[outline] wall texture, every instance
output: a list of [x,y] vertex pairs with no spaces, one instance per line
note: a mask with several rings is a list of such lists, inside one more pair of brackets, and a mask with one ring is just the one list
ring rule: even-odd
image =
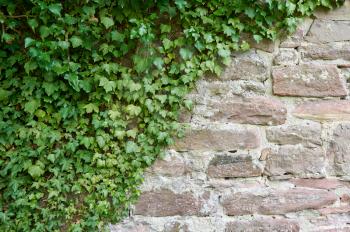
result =
[[192,129],[168,153],[164,160],[159,160],[146,174],[141,197],[128,218],[122,224],[110,226],[112,231],[129,232],[150,232],[269,231],[350,231],[350,100],[349,96],[350,64],[350,1],[346,1],[345,6],[332,12],[318,12],[315,19],[306,19],[300,26],[295,34],[284,40],[271,43],[264,41],[248,52],[234,55],[233,61],[220,78],[207,77],[198,82],[196,91],[188,97],[197,102],[193,114],[184,113],[182,119],[185,123],[189,123]]

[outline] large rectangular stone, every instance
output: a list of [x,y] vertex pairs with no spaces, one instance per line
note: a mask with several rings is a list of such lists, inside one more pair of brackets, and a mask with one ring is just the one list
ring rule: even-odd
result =
[[160,190],[148,191],[142,193],[135,207],[134,214],[139,215],[156,217],[177,216],[177,215],[184,216],[189,216],[193,215],[204,216],[202,209],[204,205],[203,199],[201,199],[195,196],[190,192],[179,193],[175,193],[170,190],[166,189],[162,189]]
[[[337,42],[339,43],[320,44],[310,43],[302,45],[299,49],[302,58],[308,60],[341,60],[350,61],[350,43],[348,42]],[[341,62],[342,65],[345,62]]]
[[209,177],[218,178],[226,178],[243,177],[247,177],[260,176],[262,173],[262,166],[252,160],[252,157],[248,155],[234,155],[230,156],[226,155],[218,155],[211,160],[209,164],[207,172]]
[[325,101],[312,101],[303,103],[297,106],[293,112],[293,115],[299,118],[309,119],[313,120],[322,121],[330,121],[334,120],[335,121],[350,120],[350,100],[327,100]]
[[213,104],[212,108],[216,109],[216,111],[211,118],[211,120],[216,121],[232,122],[239,123],[259,125],[279,125],[284,123],[286,119],[287,110],[282,102],[278,100],[271,98],[265,97],[259,96],[261,97],[254,97],[239,99],[233,101],[222,103]]
[[260,143],[259,135],[258,130],[252,129],[211,130],[207,129],[201,130],[189,130],[186,134],[184,138],[177,140],[173,148],[180,151],[193,150],[214,150],[227,151],[239,149],[253,149],[259,147]]
[[308,121],[309,122],[303,122],[299,124],[287,125],[272,127],[266,129],[266,136],[268,141],[277,144],[281,145],[285,145],[290,144],[290,145],[301,144],[309,145],[311,144],[322,145],[321,136],[321,125],[320,123]]
[[334,9],[328,10],[330,9],[321,9],[317,10],[314,14],[318,19],[335,20],[350,20],[350,2],[349,0],[345,0],[344,4],[340,7]]
[[348,94],[345,81],[340,75],[340,73],[335,65],[324,65],[306,64],[301,65],[296,65],[283,67],[283,66],[274,67],[272,71],[273,79],[273,90],[274,94],[284,96],[293,96],[316,97],[339,96],[344,96]]
[[350,21],[342,21],[322,20],[316,19],[312,25],[305,39],[311,42],[321,43],[325,43],[341,41],[346,41],[350,40]]
[[247,192],[239,192],[224,196],[222,202],[226,214],[230,216],[235,216],[253,214],[262,214],[266,215],[281,214],[300,211],[308,209],[318,209],[334,203],[337,199],[337,194],[323,190],[319,190],[300,188],[293,188],[295,189],[283,190],[270,190],[263,193],[253,192],[255,193]]
[[324,176],[325,156],[325,152],[323,148],[318,146],[310,148],[299,145],[284,145],[276,149],[271,149],[269,153],[266,158],[266,163],[264,173],[268,176],[279,176],[285,178],[289,178],[293,176],[304,177],[320,177]]
[[327,152],[327,157],[329,157],[330,158],[334,168],[334,170],[337,176],[346,176],[350,177],[350,125],[349,123],[346,123],[338,125],[333,134],[333,138],[330,144],[329,148]]

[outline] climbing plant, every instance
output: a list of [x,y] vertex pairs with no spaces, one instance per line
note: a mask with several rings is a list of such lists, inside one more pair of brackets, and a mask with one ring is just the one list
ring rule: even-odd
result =
[[250,34],[258,43],[263,39],[275,39],[294,30],[301,17],[310,15],[319,6],[330,8],[343,2],[338,0],[172,0],[66,0],[0,0],[0,194],[0,231],[96,231],[104,229],[108,223],[116,223],[128,214],[128,206],[137,199],[143,172],[182,131],[178,120],[180,109],[191,109],[191,102],[185,98],[197,79],[210,72],[219,75],[224,65],[229,64],[232,51],[248,50],[249,45],[241,35]]

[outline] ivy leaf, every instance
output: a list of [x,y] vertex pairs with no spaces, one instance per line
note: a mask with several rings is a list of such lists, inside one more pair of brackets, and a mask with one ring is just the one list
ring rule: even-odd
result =
[[133,141],[129,141],[126,143],[126,147],[125,149],[126,153],[136,153],[140,151],[140,149],[138,145],[134,142]]
[[55,3],[57,4],[52,4],[48,6],[49,11],[50,11],[54,14],[58,16],[62,16],[61,15],[62,6],[61,3]]
[[82,40],[81,38],[77,36],[74,36],[70,38],[70,42],[72,43],[73,48],[75,48],[81,46],[83,41]]
[[136,106],[131,104],[127,106],[126,109],[126,110],[130,115],[135,116],[139,115],[141,112],[141,108],[138,106]]
[[97,135],[96,140],[100,148],[103,148],[105,145],[105,140],[102,136],[98,136]]
[[104,88],[106,92],[110,92],[114,90],[116,87],[116,83],[115,81],[111,81],[104,77],[100,77],[99,83],[99,87],[100,86]]
[[33,113],[39,108],[40,104],[40,102],[36,100],[32,100],[28,102],[24,105],[24,110],[29,113],[31,114],[35,114]]
[[32,45],[34,41],[35,43],[35,40],[31,39],[33,38],[27,37],[25,39],[25,48],[26,48]]
[[39,25],[37,20],[35,19],[29,19],[27,22],[29,26],[30,26],[33,31],[35,31],[35,28],[39,27],[37,26]]
[[31,165],[28,169],[28,173],[34,178],[36,178],[42,176],[44,173],[45,172],[42,166],[43,165]]
[[98,105],[97,105],[93,103],[90,103],[88,104],[83,107],[86,111],[88,113],[96,112],[97,113],[99,112],[99,108]]
[[181,59],[187,60],[191,59],[193,54],[190,50],[185,48],[181,48],[179,52],[181,57],[183,58]]
[[114,22],[112,18],[108,17],[101,17],[100,20],[101,18],[101,22],[105,27],[107,29],[114,25]]

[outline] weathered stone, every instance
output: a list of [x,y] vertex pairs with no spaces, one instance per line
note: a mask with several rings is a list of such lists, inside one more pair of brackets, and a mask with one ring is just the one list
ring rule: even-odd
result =
[[344,42],[340,43],[318,44],[310,43],[300,46],[299,50],[303,59],[314,60],[345,60],[349,61],[350,59],[350,43],[348,42]]
[[350,206],[348,205],[346,206],[332,207],[320,209],[319,211],[321,214],[322,215],[334,214],[345,213],[350,213]]
[[188,215],[201,215],[200,211],[201,209],[201,202],[189,192],[178,194],[166,189],[162,189],[162,190],[143,192],[140,197],[135,207],[135,214],[140,215],[158,217],[172,216],[179,215],[183,216]]
[[300,144],[298,143],[307,145],[312,144],[321,145],[322,141],[321,140],[321,124],[314,122],[303,122],[303,123],[291,125],[281,126],[268,128],[266,131],[266,134],[268,141],[274,143],[282,145],[291,144],[291,145]]
[[220,79],[227,80],[253,80],[262,81],[266,80],[269,76],[269,61],[264,57],[258,53],[251,51],[241,54],[240,54],[232,60],[231,64],[226,68]]
[[294,33],[283,40],[280,45],[281,48],[295,48],[300,46],[304,40],[304,38],[309,30],[313,22],[313,19],[307,18],[298,25],[296,30]]
[[187,168],[185,163],[183,159],[181,159],[178,157],[171,157],[171,158],[167,160],[163,160],[159,159],[153,164],[150,171],[159,175],[172,176],[180,176],[186,173],[186,168]]
[[308,102],[298,105],[294,111],[293,110],[293,115],[300,118],[315,120],[320,121],[335,120],[339,121],[344,120],[350,120],[350,101],[346,100],[328,100],[324,101],[316,101]]
[[316,19],[312,25],[309,32],[306,37],[306,40],[313,42],[329,43],[330,42],[345,41],[350,40],[350,21],[340,21],[324,20],[320,20]]
[[282,219],[259,219],[261,220],[239,221],[235,221],[227,223],[225,228],[225,232],[271,232],[269,231],[278,232],[298,232],[300,229],[299,225],[296,221],[292,220]]
[[270,155],[269,153],[266,160],[266,164],[264,172],[267,176],[283,176],[288,179],[291,175],[301,177],[319,177],[324,176],[325,156],[325,152],[322,147],[304,147],[300,145],[284,145],[275,150],[272,148]]
[[295,49],[285,48],[281,48],[278,53],[275,57],[274,60],[274,64],[277,65],[290,65],[297,64],[299,59],[297,51]]
[[315,12],[314,14],[318,19],[337,20],[350,20],[350,1],[346,0],[343,5],[344,6],[340,7],[330,10],[321,9]]
[[230,102],[213,104],[213,108],[218,109],[211,118],[211,119],[215,121],[220,121],[240,123],[259,125],[277,125],[285,123],[287,111],[283,103],[278,100],[272,98],[262,97],[252,97],[250,98],[239,99]]
[[299,188],[295,188],[293,189],[285,190],[281,191],[277,190],[271,190],[266,193],[262,193],[238,192],[224,197],[222,203],[223,206],[227,215],[234,216],[252,214],[263,214],[267,215],[280,214],[284,214],[290,212],[295,212],[308,209],[318,209],[325,206],[330,205],[337,200],[336,194],[323,190],[319,190]]
[[338,96],[346,96],[348,92],[347,92],[345,80],[343,80],[336,66],[334,65],[324,65],[305,64],[301,65],[296,65],[285,67],[277,66],[279,67],[274,67],[272,72],[273,78],[273,90],[274,94],[284,96],[296,96],[315,97]]
[[346,182],[335,179],[328,179],[322,178],[324,179],[295,179],[289,180],[297,187],[305,187],[309,188],[326,189],[334,189],[346,186],[348,186],[348,184]]
[[190,232],[189,228],[188,230],[188,225],[186,224],[181,224],[180,222],[176,221],[172,221],[167,223],[164,225],[164,228],[163,232]]
[[342,124],[338,125],[334,132],[333,136],[333,140],[331,142],[328,150],[327,155],[329,159],[333,159],[333,166],[336,174],[339,175],[350,176],[350,124],[348,123],[346,124]]
[[253,149],[259,147],[260,143],[259,134],[257,130],[249,129],[237,129],[235,130],[192,130],[188,131],[185,137],[177,141],[174,146],[175,149],[180,151],[193,150],[224,150],[247,149]]
[[245,177],[260,176],[262,173],[262,167],[258,163],[253,161],[251,156],[247,155],[236,155],[232,156],[224,155],[218,155],[211,160],[209,164],[208,171],[208,177],[219,178]]
[[152,231],[149,224],[145,222],[131,222],[133,221],[126,223],[119,223],[121,224],[111,226],[111,232],[152,232]]

